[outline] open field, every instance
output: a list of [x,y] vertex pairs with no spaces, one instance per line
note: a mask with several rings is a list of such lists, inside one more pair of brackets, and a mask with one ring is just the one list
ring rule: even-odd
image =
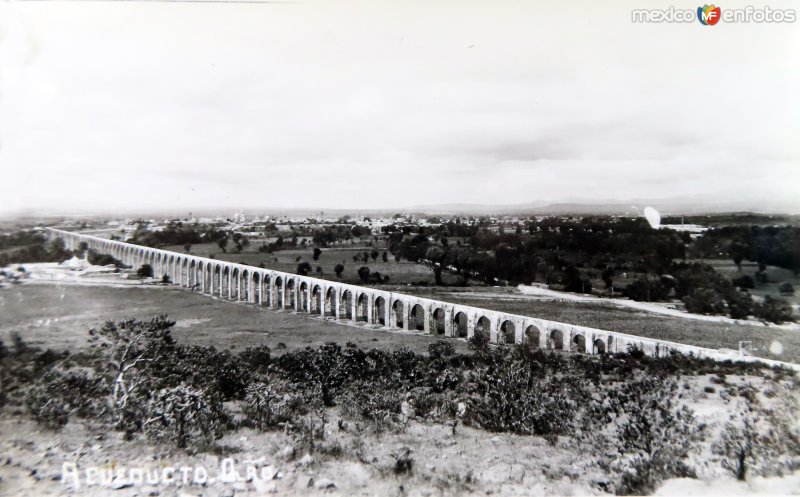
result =
[[[361,266],[367,266],[373,272],[378,272],[385,276],[389,275],[391,284],[404,284],[425,281],[432,286],[435,281],[432,269],[424,265],[406,261],[396,262],[392,255],[388,253],[388,262],[383,262],[380,254],[387,249],[380,247],[376,248],[380,253],[375,261],[370,258],[368,263],[353,261],[353,256],[365,252],[370,252],[372,248],[358,245],[329,248],[323,249],[318,261],[313,261],[313,247],[282,250],[270,254],[257,252],[252,245],[240,254],[230,250],[224,254],[216,244],[192,245],[191,254],[206,257],[213,255],[215,259],[257,266],[262,263],[265,267],[275,270],[293,273],[297,271],[298,257],[312,265],[312,275],[317,277],[316,266],[321,267],[323,271],[322,278],[356,284],[361,284],[356,272]],[[445,284],[454,284],[457,280],[456,276],[444,272],[442,276]],[[341,262],[345,267],[341,280],[335,276],[334,267]],[[184,253],[184,247],[167,246],[163,249]]]
[[[641,311],[597,303],[562,300],[548,300],[520,294],[509,288],[438,289],[403,287],[396,290],[436,299],[567,323],[598,328],[647,337],[672,341],[715,349],[724,348],[738,350],[740,341],[750,340],[758,350],[754,354],[762,357],[791,362],[800,362],[800,330],[776,327],[693,320],[675,317],[667,317]],[[783,352],[779,355],[770,353],[768,349],[773,341],[778,341],[782,346]]]
[[[762,297],[765,295],[780,296],[778,288],[782,283],[787,282],[791,283],[796,290],[794,295],[787,295],[782,297],[789,301],[792,305],[796,306],[800,305],[800,277],[795,276],[791,270],[781,268],[773,266],[767,266],[765,271],[769,282],[762,284],[757,284],[755,288],[748,291],[753,295]],[[714,269],[727,278],[735,278],[747,275],[753,277],[758,270],[757,263],[749,261],[743,261],[740,269],[729,259],[705,259],[699,262],[711,265]]]
[[[220,350],[241,351],[248,347],[267,345],[276,352],[335,342],[343,346],[350,341],[364,348],[394,348],[405,346],[419,352],[425,351],[435,338],[419,334],[379,331],[363,326],[357,327],[286,311],[274,311],[246,304],[224,301],[173,287],[156,287],[147,285],[122,287],[90,286],[29,282],[0,289],[0,338],[8,345],[12,333],[18,333],[26,343],[40,347],[74,350],[86,345],[89,328],[101,326],[105,321],[126,318],[149,319],[164,312],[177,323],[172,334],[181,343],[213,346]],[[464,340],[453,340],[461,350],[467,350]]]
[[[176,335],[194,343],[234,349],[263,344],[275,347],[281,342],[289,349],[333,341],[343,344],[348,341],[361,344],[368,341],[379,347],[404,345],[423,351],[432,338],[421,335],[372,329],[366,325],[352,327],[304,314],[295,315],[287,311],[276,312],[241,303],[224,301],[172,287],[144,285],[107,274],[69,276],[75,285],[29,282],[0,290],[0,306],[8,316],[0,325],[0,337],[7,339],[11,330],[34,337],[42,343],[70,344],[76,332],[82,333],[106,320],[124,317],[148,318],[163,312],[178,321]],[[722,348],[738,350],[740,341],[752,341],[755,355],[794,363],[800,361],[800,329],[728,322],[705,321],[669,316],[598,302],[579,302],[522,294],[513,287],[466,287],[450,288],[391,285],[385,289],[457,303],[539,318],[717,349]],[[89,282],[102,285],[104,281],[111,286],[108,290],[85,287]],[[778,354],[769,351],[775,341],[783,348]],[[220,341],[219,337],[234,337],[234,342]],[[30,302],[38,302],[32,306],[24,305]],[[423,266],[407,264],[409,268]]]

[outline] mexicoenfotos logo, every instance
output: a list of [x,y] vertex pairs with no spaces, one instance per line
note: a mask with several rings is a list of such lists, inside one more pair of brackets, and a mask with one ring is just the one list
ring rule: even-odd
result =
[[712,4],[713,5],[705,5],[702,7],[698,7],[697,12],[697,16],[699,21],[704,25],[715,25],[720,20],[721,16],[721,11],[720,7],[716,7]]
[[794,23],[797,18],[796,9],[774,9],[767,6],[757,8],[752,6],[748,6],[742,9],[727,9],[723,10],[713,4],[705,5],[696,9],[684,9],[673,6],[663,9],[632,9],[632,23],[687,23],[694,22],[696,18],[703,26],[715,25],[721,21],[725,23]]

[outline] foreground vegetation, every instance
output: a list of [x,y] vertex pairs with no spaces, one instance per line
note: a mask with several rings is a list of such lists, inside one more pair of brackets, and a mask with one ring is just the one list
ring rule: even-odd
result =
[[[491,347],[480,333],[470,341],[470,354],[456,353],[449,341],[433,342],[425,355],[402,348],[388,351],[330,344],[275,355],[268,347],[250,348],[237,354],[175,343],[171,331],[173,322],[163,316],[147,321],[127,320],[111,322],[89,332],[90,348],[76,353],[31,349],[18,336],[12,344],[0,347],[3,409],[30,416],[49,429],[59,429],[73,419],[124,432],[128,439],[143,437],[193,452],[211,450],[224,433],[243,427],[291,434],[293,458],[309,454],[330,458],[358,458],[328,435],[332,429],[354,434],[402,432],[411,420],[445,426],[455,434],[462,424],[485,431],[541,437],[554,445],[569,439],[591,448],[592,459],[608,475],[601,488],[619,494],[651,492],[665,478],[695,475],[693,460],[703,443],[711,445],[722,467],[741,480],[756,475],[778,475],[800,468],[800,435],[793,423],[800,411],[796,396],[798,381],[792,372],[753,364],[712,362],[679,355],[661,359],[649,358],[634,348],[623,354],[596,357],[547,353],[516,347]],[[729,423],[716,432],[699,423],[689,407],[687,378],[712,374],[733,415]],[[393,470],[398,476],[414,473],[415,462],[410,452],[399,452]],[[751,386],[726,381],[732,375],[769,379],[769,388],[759,392]]]

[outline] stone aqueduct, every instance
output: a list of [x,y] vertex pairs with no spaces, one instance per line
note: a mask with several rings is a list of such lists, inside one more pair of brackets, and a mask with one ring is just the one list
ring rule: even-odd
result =
[[49,239],[62,238],[69,250],[78,250],[83,242],[92,250],[109,254],[134,268],[150,263],[156,275],[166,274],[174,284],[223,299],[246,302],[274,309],[295,311],[355,324],[360,322],[378,328],[413,331],[446,337],[470,338],[478,329],[489,333],[491,342],[524,345],[543,349],[566,350],[591,354],[625,351],[631,344],[654,356],[668,355],[670,350],[709,358],[753,360],[796,368],[800,366],[757,358],[733,356],[710,349],[490,310],[316,278],[131,244],[47,227]]

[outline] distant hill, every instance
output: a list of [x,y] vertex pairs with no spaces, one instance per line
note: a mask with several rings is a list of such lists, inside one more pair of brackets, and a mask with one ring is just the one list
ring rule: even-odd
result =
[[500,205],[465,204],[452,204],[417,206],[408,209],[408,211],[432,214],[500,214],[553,215],[640,215],[646,206],[651,206],[660,211],[662,215],[691,215],[741,212],[785,214],[800,214],[800,204],[794,205],[780,201],[766,200],[757,202],[751,201],[716,202],[705,197],[680,197],[667,199],[594,200],[572,200],[556,203],[533,202],[522,204]]

